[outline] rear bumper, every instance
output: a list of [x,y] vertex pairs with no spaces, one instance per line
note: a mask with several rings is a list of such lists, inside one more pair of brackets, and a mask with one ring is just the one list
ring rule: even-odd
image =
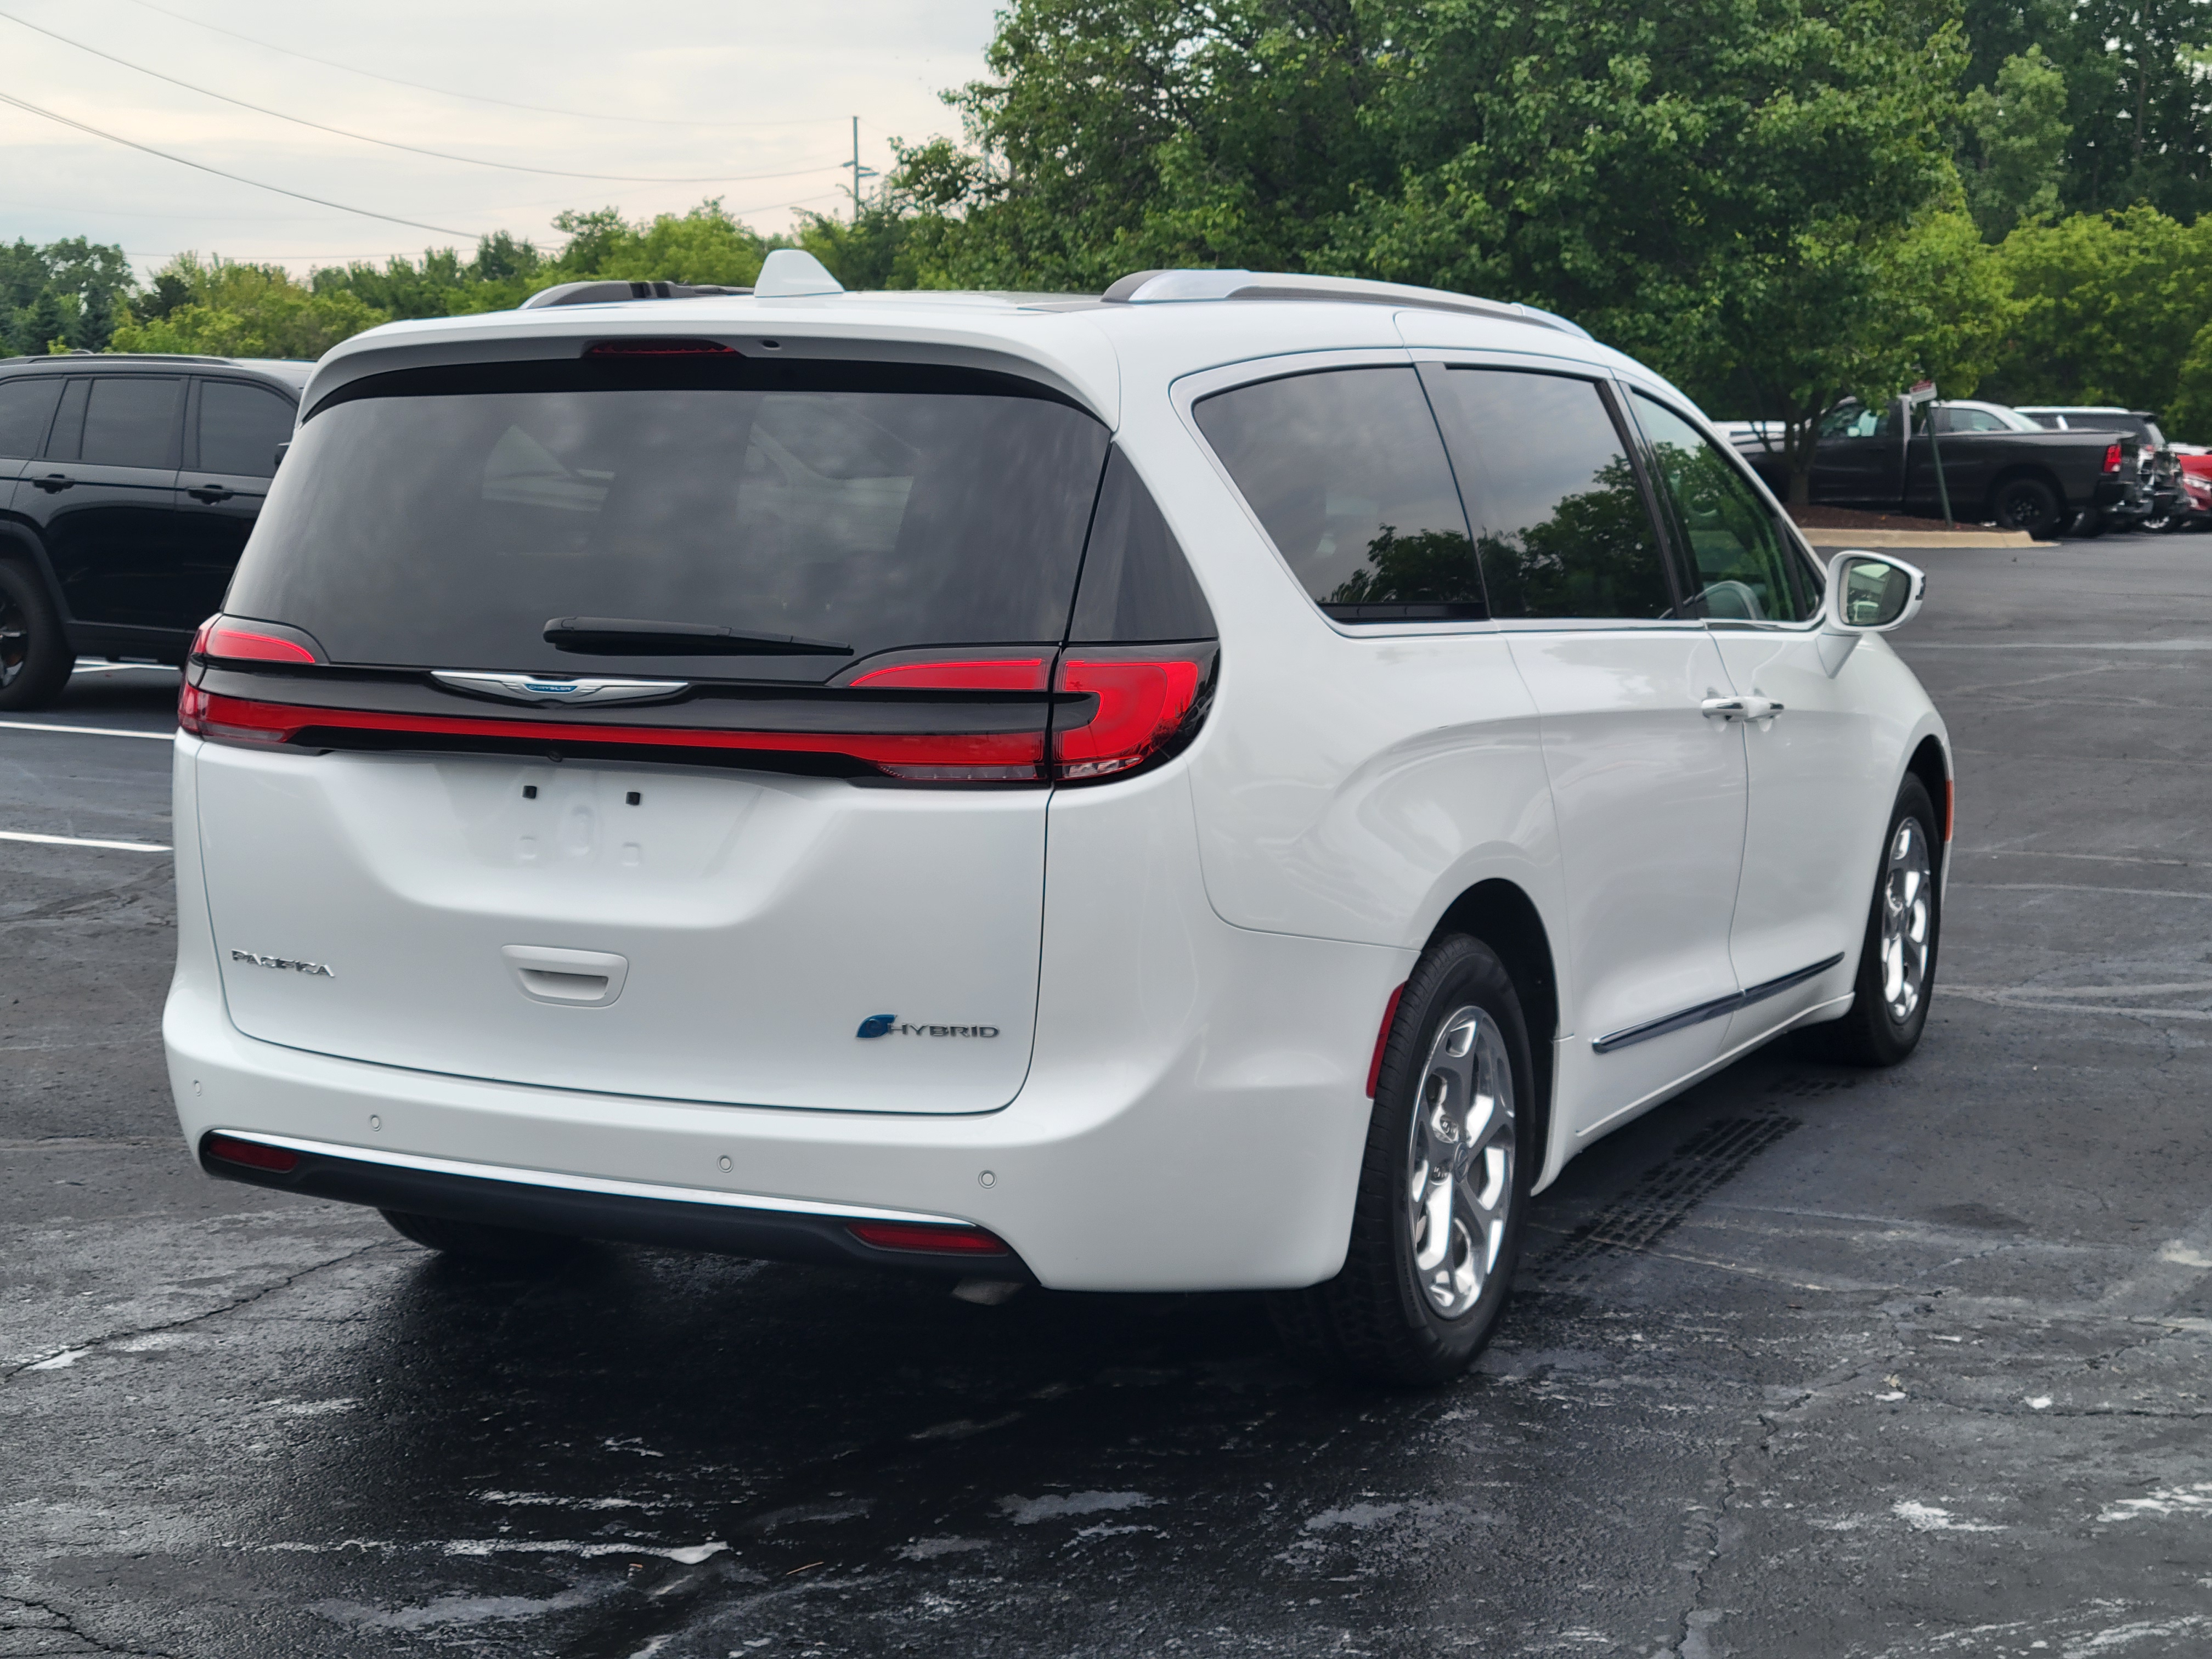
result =
[[1012,1249],[947,1251],[880,1249],[854,1236],[853,1224],[886,1221],[957,1226],[955,1218],[869,1210],[474,1164],[405,1154],[376,1152],[264,1133],[244,1137],[258,1147],[289,1151],[297,1161],[283,1170],[244,1164],[222,1156],[222,1133],[211,1130],[199,1137],[197,1155],[210,1176],[376,1208],[568,1237],[675,1248],[787,1261],[884,1267],[1026,1282],[1035,1278]]
[[[1418,951],[1240,929],[1213,914],[1200,875],[1188,789],[1176,768],[1054,805],[1054,867],[1082,875],[1048,886],[1036,1045],[1019,1094],[1000,1110],[968,1115],[720,1104],[513,1083],[350,1060],[246,1036],[228,1018],[199,861],[191,739],[179,739],[177,771],[178,965],[164,1016],[164,1039],[181,1129],[196,1151],[210,1131],[313,1146],[327,1159],[399,1169],[410,1159],[471,1169],[471,1180],[538,1188],[616,1183],[651,1206],[708,1206],[716,1215],[597,1205],[489,1185],[442,1188],[456,1203],[523,1206],[532,1218],[507,1224],[787,1257],[914,1265],[902,1253],[854,1252],[795,1214],[902,1215],[980,1227],[1004,1241],[1025,1273],[1050,1288],[1094,1291],[1199,1291],[1289,1288],[1328,1279],[1343,1263],[1371,1108],[1364,1089],[1378,1019]],[[423,1208],[423,1187],[389,1175],[332,1166],[292,1190],[394,1209]],[[477,1206],[455,1218],[498,1219]],[[979,1257],[963,1270],[998,1275]]]

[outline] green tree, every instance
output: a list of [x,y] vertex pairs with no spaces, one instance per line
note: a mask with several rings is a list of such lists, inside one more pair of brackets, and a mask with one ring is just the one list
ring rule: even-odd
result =
[[2175,395],[2181,367],[2212,314],[2212,219],[2185,225],[2146,205],[2109,215],[2079,215],[2050,224],[2023,224],[1996,252],[2016,309],[2006,342],[1987,379],[1990,394],[2012,403],[2114,403],[2160,410]]
[[1976,152],[1964,177],[1972,215],[1987,240],[1997,241],[2023,220],[2057,216],[2071,128],[2065,121],[2066,90],[2064,76],[2037,45],[2005,58],[1992,86],[1977,87],[1966,98],[1965,118],[1976,139]]
[[164,272],[177,278],[191,296],[161,316],[126,321],[115,329],[111,347],[118,351],[191,353],[246,357],[315,358],[339,341],[389,319],[348,290],[318,292],[296,282],[283,268],[217,259],[205,260],[188,252],[173,260]]

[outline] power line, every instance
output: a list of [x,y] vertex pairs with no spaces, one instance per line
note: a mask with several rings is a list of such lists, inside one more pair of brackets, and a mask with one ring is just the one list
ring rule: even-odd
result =
[[349,64],[295,51],[182,14],[148,0],[131,0],[132,3],[191,26],[216,33],[274,52],[392,84],[452,98],[547,114],[629,124],[678,127],[757,128],[818,125],[835,117],[805,118],[789,120],[745,122],[690,120],[605,114],[530,104],[446,88],[368,70]]
[[261,114],[326,133],[427,157],[528,173],[600,181],[701,184],[744,182],[802,176],[842,164],[828,164],[779,172],[737,175],[674,176],[645,175],[611,175],[532,167],[443,152],[363,134],[270,109],[154,70],[9,14],[0,11],[0,17],[87,53],[166,82]]
[[478,240],[479,233],[456,229],[359,208],[288,189],[225,171],[106,131],[28,102],[5,92],[0,92],[0,102],[90,134],[210,174],[288,197],[349,213],[472,240]]

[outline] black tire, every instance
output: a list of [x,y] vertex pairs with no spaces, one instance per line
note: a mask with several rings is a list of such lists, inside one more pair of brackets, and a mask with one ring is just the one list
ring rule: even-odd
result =
[[[1488,946],[1466,935],[1438,940],[1420,959],[1405,988],[1385,1046],[1344,1266],[1334,1278],[1304,1291],[1278,1293],[1269,1299],[1279,1331],[1289,1346],[1328,1370],[1367,1381],[1406,1386],[1436,1386],[1463,1374],[1490,1337],[1510,1290],[1540,1150],[1534,1144],[1534,1075],[1523,1012],[1506,969]],[[1470,1304],[1449,1317],[1440,1310],[1425,1287],[1463,1261],[1472,1278],[1474,1249],[1462,1259],[1459,1209],[1443,1261],[1425,1272],[1415,1264],[1417,1224],[1409,1214],[1407,1181],[1414,1146],[1415,1118],[1447,1021],[1473,1007],[1489,1019],[1471,1038],[1503,1061],[1512,1087],[1510,1132],[1486,1110],[1498,1150],[1511,1147],[1504,1178],[1491,1177],[1505,1203],[1502,1236]],[[1486,1139],[1469,1115],[1465,1137],[1470,1146]]]
[[2075,538],[2093,539],[2103,535],[2108,527],[2108,521],[2101,511],[2094,507],[2084,509],[2075,514],[2065,533]]
[[577,1242],[566,1237],[489,1224],[386,1210],[379,1212],[393,1229],[413,1242],[436,1251],[465,1260],[514,1265],[533,1264],[554,1261],[574,1253]]
[[2000,529],[2025,531],[2035,540],[2048,540],[2057,531],[2062,517],[2059,498],[2051,486],[2033,477],[2020,477],[2001,482],[1991,496],[1991,516]]
[[[1854,1005],[1844,1018],[1809,1032],[1825,1057],[1842,1064],[1881,1068],[1899,1064],[1914,1051],[1923,1033],[1935,981],[1941,927],[1941,863],[1943,848],[1931,799],[1919,778],[1908,777],[1901,788],[1876,860],[1875,885],[1854,991]],[[1884,924],[1890,896],[1893,852],[1898,848],[1900,829],[1910,821],[1921,838],[1927,858],[1925,935],[1917,991],[1910,1010],[1900,1018],[1887,994],[1887,965],[1884,957]]]
[[55,700],[70,677],[75,659],[58,614],[41,580],[33,569],[17,561],[0,559],[0,710],[31,710],[46,707]]

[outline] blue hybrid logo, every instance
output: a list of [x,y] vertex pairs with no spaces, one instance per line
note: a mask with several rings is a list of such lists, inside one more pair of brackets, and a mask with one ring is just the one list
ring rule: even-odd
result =
[[864,1040],[894,1036],[940,1038],[950,1037],[997,1038],[1000,1034],[999,1027],[986,1025],[965,1025],[928,1024],[902,1024],[895,1014],[881,1014],[866,1017],[857,1029],[856,1038]]

